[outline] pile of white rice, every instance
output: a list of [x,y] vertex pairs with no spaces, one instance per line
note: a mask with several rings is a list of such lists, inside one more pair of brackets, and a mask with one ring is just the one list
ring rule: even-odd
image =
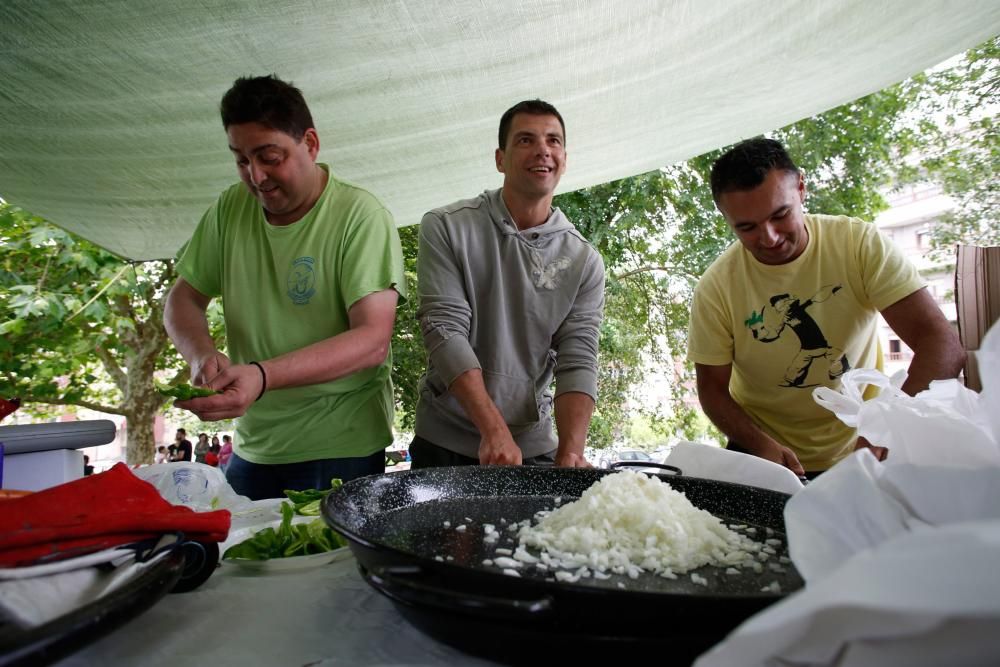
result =
[[[748,567],[755,562],[762,545],[732,530],[710,513],[695,507],[685,496],[657,478],[630,471],[623,471],[604,477],[584,492],[579,499],[542,516],[536,525],[521,525],[518,535],[520,546],[512,556],[521,563],[529,562],[548,570],[564,570],[556,573],[558,580],[574,581],[581,577],[607,578],[607,573],[623,574],[635,579],[642,570],[670,578],[705,565]],[[526,552],[529,546],[541,551],[537,558]]]

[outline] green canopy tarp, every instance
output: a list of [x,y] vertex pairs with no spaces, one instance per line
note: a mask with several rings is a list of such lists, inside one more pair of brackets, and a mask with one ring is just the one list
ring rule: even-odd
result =
[[828,0],[594,0],[586,3],[545,0],[422,0],[317,2],[150,0],[3,0],[0,9],[0,196],[129,259],[172,257],[219,191],[237,179],[217,113],[219,98],[237,76],[274,73],[301,86],[314,113],[322,144],[320,157],[341,177],[371,190],[387,204],[401,226],[418,222],[424,211],[500,184],[492,158],[499,115],[520,99],[540,97],[557,105],[567,121],[568,170],[561,189],[570,190],[640,173],[809,116],[881,88],[938,63],[1000,32],[1000,4],[994,0]]

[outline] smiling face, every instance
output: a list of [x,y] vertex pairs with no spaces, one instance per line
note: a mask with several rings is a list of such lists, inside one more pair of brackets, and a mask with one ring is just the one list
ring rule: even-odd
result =
[[526,199],[551,198],[565,169],[566,156],[562,126],[558,118],[552,115],[539,115],[519,112],[513,117],[504,149],[497,149],[495,155],[497,170],[504,174],[504,192]]
[[287,225],[301,219],[312,207],[320,196],[324,182],[322,171],[315,163],[319,148],[319,140],[316,131],[310,127],[298,142],[290,135],[255,122],[230,125],[227,129],[229,146],[235,158],[240,177],[250,192],[261,204],[270,223],[277,225]]
[[718,196],[718,208],[742,244],[758,262],[769,265],[779,265],[791,262],[803,253],[808,243],[808,233],[805,227],[802,206],[805,194],[805,184],[801,174],[779,169],[772,169],[760,185],[749,190],[738,190],[725,192]]

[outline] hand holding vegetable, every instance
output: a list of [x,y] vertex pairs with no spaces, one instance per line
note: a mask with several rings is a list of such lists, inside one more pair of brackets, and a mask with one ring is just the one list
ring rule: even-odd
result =
[[208,385],[219,375],[226,369],[230,367],[231,363],[230,359],[224,354],[212,348],[209,354],[197,358],[191,362],[191,374],[192,382],[201,385]]
[[247,364],[238,364],[227,367],[211,381],[210,386],[218,390],[217,394],[208,398],[200,398],[189,403],[180,403],[177,407],[191,411],[203,421],[213,421],[242,416],[253,403],[261,396],[264,385],[262,372],[257,365]]
[[156,388],[159,393],[165,396],[174,398],[181,401],[188,400],[195,398],[216,395],[216,391],[208,388],[196,387],[184,383],[171,386],[158,383],[154,383]]

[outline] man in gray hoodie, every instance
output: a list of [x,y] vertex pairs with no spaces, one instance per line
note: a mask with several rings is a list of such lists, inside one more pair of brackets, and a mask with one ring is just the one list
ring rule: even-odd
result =
[[[473,464],[551,464],[574,467],[588,466],[583,451],[596,397],[598,340],[604,302],[604,266],[600,255],[551,202],[566,165],[565,126],[556,108],[538,99],[519,103],[507,111],[500,120],[496,167],[504,176],[503,187],[426,213],[421,222],[418,263],[419,319],[429,359],[416,410],[416,434],[410,449],[413,467]],[[554,398],[549,388],[555,378]]]

